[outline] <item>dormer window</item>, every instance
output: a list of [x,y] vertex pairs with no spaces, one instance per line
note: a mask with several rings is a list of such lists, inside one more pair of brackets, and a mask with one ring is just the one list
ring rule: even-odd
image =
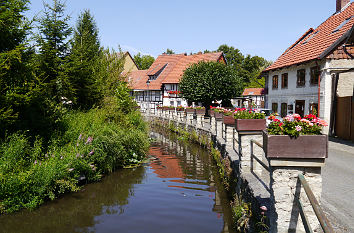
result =
[[149,79],[150,80],[156,80],[158,77],[162,72],[168,64],[160,64],[156,66],[148,73]]

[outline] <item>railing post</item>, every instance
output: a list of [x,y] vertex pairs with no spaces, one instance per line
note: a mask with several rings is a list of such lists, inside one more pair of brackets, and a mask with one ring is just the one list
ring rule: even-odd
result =
[[283,160],[276,159],[278,160],[270,160],[271,170],[272,170],[271,177],[271,191],[274,197],[274,208],[277,214],[276,224],[273,223],[273,227],[276,225],[278,232],[305,232],[304,225],[300,217],[300,209],[296,199],[299,197],[303,205],[304,212],[310,223],[311,228],[315,229],[319,227],[319,222],[312,208],[309,200],[306,195],[305,191],[298,178],[299,173],[303,174],[311,188],[316,199],[320,201],[322,189],[322,182],[321,169],[322,168],[310,161],[302,160],[295,161]]

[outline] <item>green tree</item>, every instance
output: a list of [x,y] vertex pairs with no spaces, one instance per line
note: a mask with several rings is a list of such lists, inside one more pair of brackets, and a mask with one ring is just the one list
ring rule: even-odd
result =
[[218,47],[218,52],[224,52],[225,57],[228,65],[233,67],[236,71],[239,77],[242,77],[245,87],[264,87],[264,79],[258,79],[260,72],[272,63],[261,57],[257,56],[253,56],[249,55],[245,56],[237,49],[232,46],[229,46],[225,44]]
[[59,101],[62,96],[71,96],[72,92],[68,78],[65,74],[63,65],[66,57],[68,54],[69,43],[68,38],[72,33],[72,29],[68,23],[70,17],[64,14],[65,8],[65,4],[58,0],[53,0],[52,6],[44,2],[44,16],[38,21],[40,22],[39,29],[40,34],[38,36],[37,41],[37,45],[39,48],[39,76],[43,82],[47,84],[47,90],[50,97],[55,98]]
[[237,74],[233,68],[222,63],[216,62],[205,62],[201,61],[201,62],[192,65],[186,69],[179,84],[182,96],[189,101],[194,102],[201,102],[208,110],[213,100],[221,100],[224,102],[228,102],[232,98],[240,95],[243,89],[242,80]]
[[167,48],[166,52],[164,53],[169,54],[175,54],[175,52],[171,49]]
[[238,69],[240,68],[244,59],[244,57],[240,50],[233,47],[234,46],[229,46],[225,44],[222,45],[221,44],[217,50],[217,52],[223,52],[228,65],[232,66]]
[[149,55],[142,55],[139,53],[134,56],[134,60],[138,66],[139,69],[142,70],[149,69],[152,64],[155,60],[155,58]]
[[80,14],[74,31],[74,35],[71,46],[72,46],[70,55],[67,58],[67,62],[65,65],[65,69],[68,74],[70,83],[73,89],[75,106],[87,109],[91,107],[100,100],[100,95],[96,81],[96,78],[94,74],[94,70],[100,56],[101,49],[98,34],[98,29],[94,19],[89,10],[86,10]]

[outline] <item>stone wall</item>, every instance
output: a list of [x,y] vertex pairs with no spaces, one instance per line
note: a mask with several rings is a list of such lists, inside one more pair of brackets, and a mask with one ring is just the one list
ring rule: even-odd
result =
[[[305,231],[299,212],[299,208],[297,204],[296,197],[300,197],[306,215],[314,230],[319,228],[319,223],[317,219],[301,184],[298,178],[298,174],[303,174],[318,201],[321,198],[322,186],[321,165],[325,163],[312,163],[305,160],[297,161],[278,160],[274,161],[266,158],[262,148],[253,143],[251,148],[251,140],[263,143],[261,132],[239,132],[232,126],[223,124],[223,121],[212,117],[206,119],[198,118],[192,114],[185,114],[184,116],[172,114],[165,114],[160,110],[155,113],[152,117],[161,119],[167,124],[172,123],[189,131],[197,133],[198,137],[209,137],[213,142],[214,147],[220,151],[223,158],[229,157],[237,181],[236,194],[246,202],[251,203],[253,215],[260,217],[265,216],[265,221],[270,227],[269,232],[305,232]],[[262,166],[256,161],[251,159],[251,149],[256,157],[263,162],[266,168]],[[260,210],[260,207],[266,207],[267,211]],[[263,216],[261,212],[265,212]]]

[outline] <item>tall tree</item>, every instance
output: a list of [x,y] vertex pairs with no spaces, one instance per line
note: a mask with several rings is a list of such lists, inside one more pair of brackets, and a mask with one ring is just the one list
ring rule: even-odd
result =
[[28,95],[32,85],[33,77],[31,74],[29,63],[30,52],[27,48],[25,39],[29,28],[25,21],[24,12],[27,10],[28,0],[3,0],[0,5],[0,78],[0,135],[1,135],[18,121],[23,105],[27,104],[30,99]]
[[149,69],[152,64],[155,60],[155,58],[149,55],[142,55],[139,53],[134,56],[134,60],[138,66],[138,68],[142,70]]
[[75,103],[76,107],[89,108],[99,101],[100,95],[96,82],[96,78],[94,74],[94,70],[100,56],[101,49],[98,34],[98,29],[94,19],[89,10],[86,10],[80,14],[74,32],[74,36],[72,42],[71,54],[68,56],[67,63],[65,66],[70,82],[74,92]]
[[62,0],[53,0],[52,6],[44,2],[44,15],[40,20],[39,30],[40,34],[37,40],[37,44],[40,54],[39,58],[40,68],[40,74],[41,80],[47,84],[48,94],[52,97],[56,97],[58,101],[62,97],[71,95],[72,90],[68,79],[63,72],[63,68],[64,60],[68,53],[69,42],[68,39],[72,32],[72,28],[68,24],[70,17],[65,15],[65,4],[60,1]]
[[202,102],[204,106],[208,109],[212,102],[216,100],[221,100],[224,102],[228,102],[232,98],[237,96],[241,94],[243,88],[242,84],[242,80],[237,74],[233,68],[222,63],[216,62],[206,62],[202,61],[192,65],[186,69],[179,84],[182,96],[189,101],[194,102]]

